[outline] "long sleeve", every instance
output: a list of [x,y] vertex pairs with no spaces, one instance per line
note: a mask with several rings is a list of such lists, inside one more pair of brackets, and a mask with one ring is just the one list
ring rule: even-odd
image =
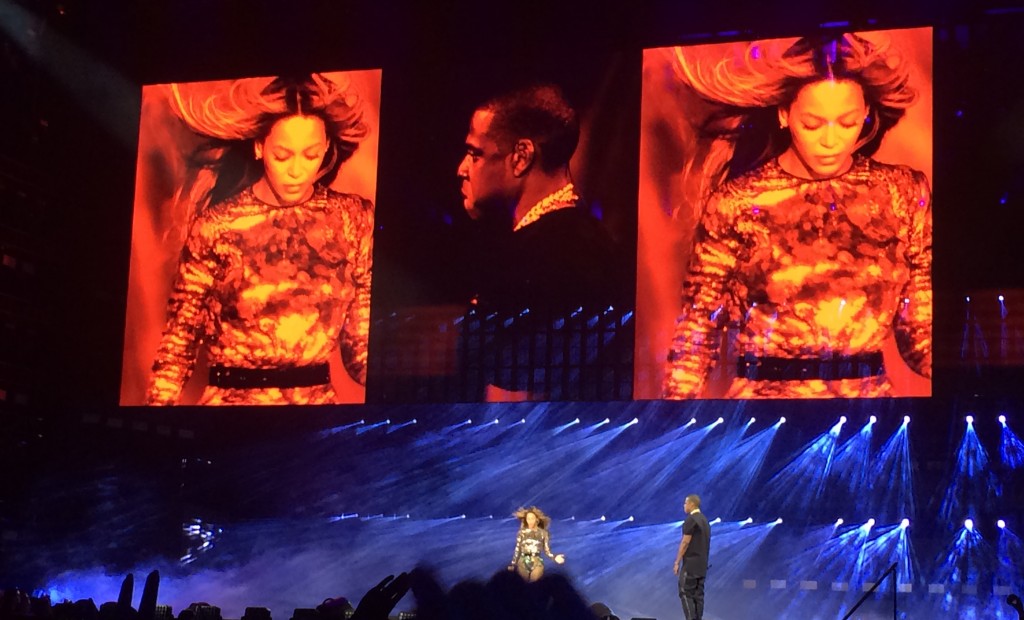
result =
[[697,238],[682,295],[682,311],[676,325],[668,356],[667,374],[664,387],[664,397],[670,399],[695,398],[701,394],[709,374],[717,362],[721,330],[729,316],[728,284],[736,267],[742,244],[735,227],[728,200],[713,196],[707,206],[697,233]]
[[543,534],[544,553],[550,558],[554,558],[554,554],[552,552],[550,548],[550,533],[544,529]]
[[522,553],[522,543],[524,539],[524,530],[520,529],[517,534],[515,546],[513,556],[509,566],[514,566],[517,564]]
[[933,301],[931,271],[932,267],[932,220],[931,197],[928,182],[921,172],[911,171],[912,181],[900,199],[905,201],[907,249],[906,258],[910,268],[910,277],[901,292],[901,307],[894,320],[896,340],[901,356],[914,371],[926,377],[932,377],[932,333]]
[[153,372],[147,392],[147,405],[171,405],[177,403],[183,388],[193,372],[198,351],[208,323],[209,301],[215,283],[221,270],[221,261],[215,249],[215,239],[208,222],[201,220],[196,222],[182,251],[177,274],[167,308],[168,318],[153,366]]
[[357,207],[353,209],[347,222],[348,228],[345,232],[353,242],[351,282],[355,292],[348,308],[340,342],[342,357],[345,367],[352,378],[364,386],[366,381],[370,311],[372,268],[373,207],[369,200],[362,199]]

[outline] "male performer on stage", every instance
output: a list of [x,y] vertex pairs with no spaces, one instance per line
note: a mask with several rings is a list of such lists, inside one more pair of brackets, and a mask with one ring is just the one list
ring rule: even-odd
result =
[[709,557],[711,533],[707,518],[700,511],[701,500],[696,494],[686,496],[683,507],[688,516],[683,525],[683,535],[674,564],[674,572],[678,577],[679,594],[686,620],[699,620],[703,619],[704,597],[704,586],[709,564]]

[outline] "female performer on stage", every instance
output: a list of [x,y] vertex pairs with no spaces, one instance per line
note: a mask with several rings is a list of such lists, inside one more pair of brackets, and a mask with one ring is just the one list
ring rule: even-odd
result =
[[510,571],[514,570],[526,581],[537,581],[544,574],[544,562],[542,553],[559,564],[565,563],[565,554],[552,554],[549,544],[550,540],[549,527],[551,519],[535,506],[526,508],[521,508],[514,513],[515,517],[520,520],[520,528],[517,535],[515,548],[512,560],[508,567]]

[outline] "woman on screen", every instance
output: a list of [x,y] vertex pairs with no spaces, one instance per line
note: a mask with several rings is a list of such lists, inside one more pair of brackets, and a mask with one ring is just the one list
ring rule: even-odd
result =
[[549,527],[551,519],[535,506],[518,509],[513,515],[520,521],[520,528],[517,534],[513,558],[507,570],[517,572],[524,580],[533,581],[540,579],[544,572],[544,555],[561,565],[565,560],[564,554],[553,554],[550,549],[550,540]]
[[176,84],[170,87],[175,114],[204,141],[193,157],[196,180],[182,191],[193,215],[168,305],[168,318],[159,346],[147,394],[148,404],[176,404],[202,349],[209,364],[209,382],[198,404],[319,404],[336,402],[328,363],[340,351],[345,370],[358,382],[365,384],[371,271],[372,202],[358,195],[338,193],[328,188],[343,162],[351,156],[367,133],[358,96],[345,86],[314,74],[299,77],[239,80],[215,93],[201,93]]
[[[931,224],[929,183],[923,173],[906,166],[885,164],[871,158],[881,140],[915,100],[906,65],[895,50],[854,35],[801,40],[780,51],[760,43],[749,44],[743,57],[709,63],[688,57],[686,49],[676,48],[678,78],[717,108],[702,128],[712,144],[697,166],[706,188],[683,292],[682,310],[672,339],[664,388],[665,398],[699,398],[724,347],[737,373],[724,393],[727,398],[789,398],[874,397],[890,395],[892,389],[883,365],[881,347],[894,335],[900,354],[912,370],[929,377],[931,370]],[[721,336],[730,325],[737,328],[734,352]]]

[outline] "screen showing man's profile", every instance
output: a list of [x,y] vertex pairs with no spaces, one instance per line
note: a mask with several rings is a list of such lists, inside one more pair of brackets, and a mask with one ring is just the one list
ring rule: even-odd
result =
[[930,395],[932,363],[932,151],[931,28],[856,33],[819,33],[808,37],[649,49],[644,51],[640,165],[635,398],[844,398]]
[[381,70],[367,70],[154,85],[143,88],[121,398],[121,405],[251,405],[363,403],[367,364]]

